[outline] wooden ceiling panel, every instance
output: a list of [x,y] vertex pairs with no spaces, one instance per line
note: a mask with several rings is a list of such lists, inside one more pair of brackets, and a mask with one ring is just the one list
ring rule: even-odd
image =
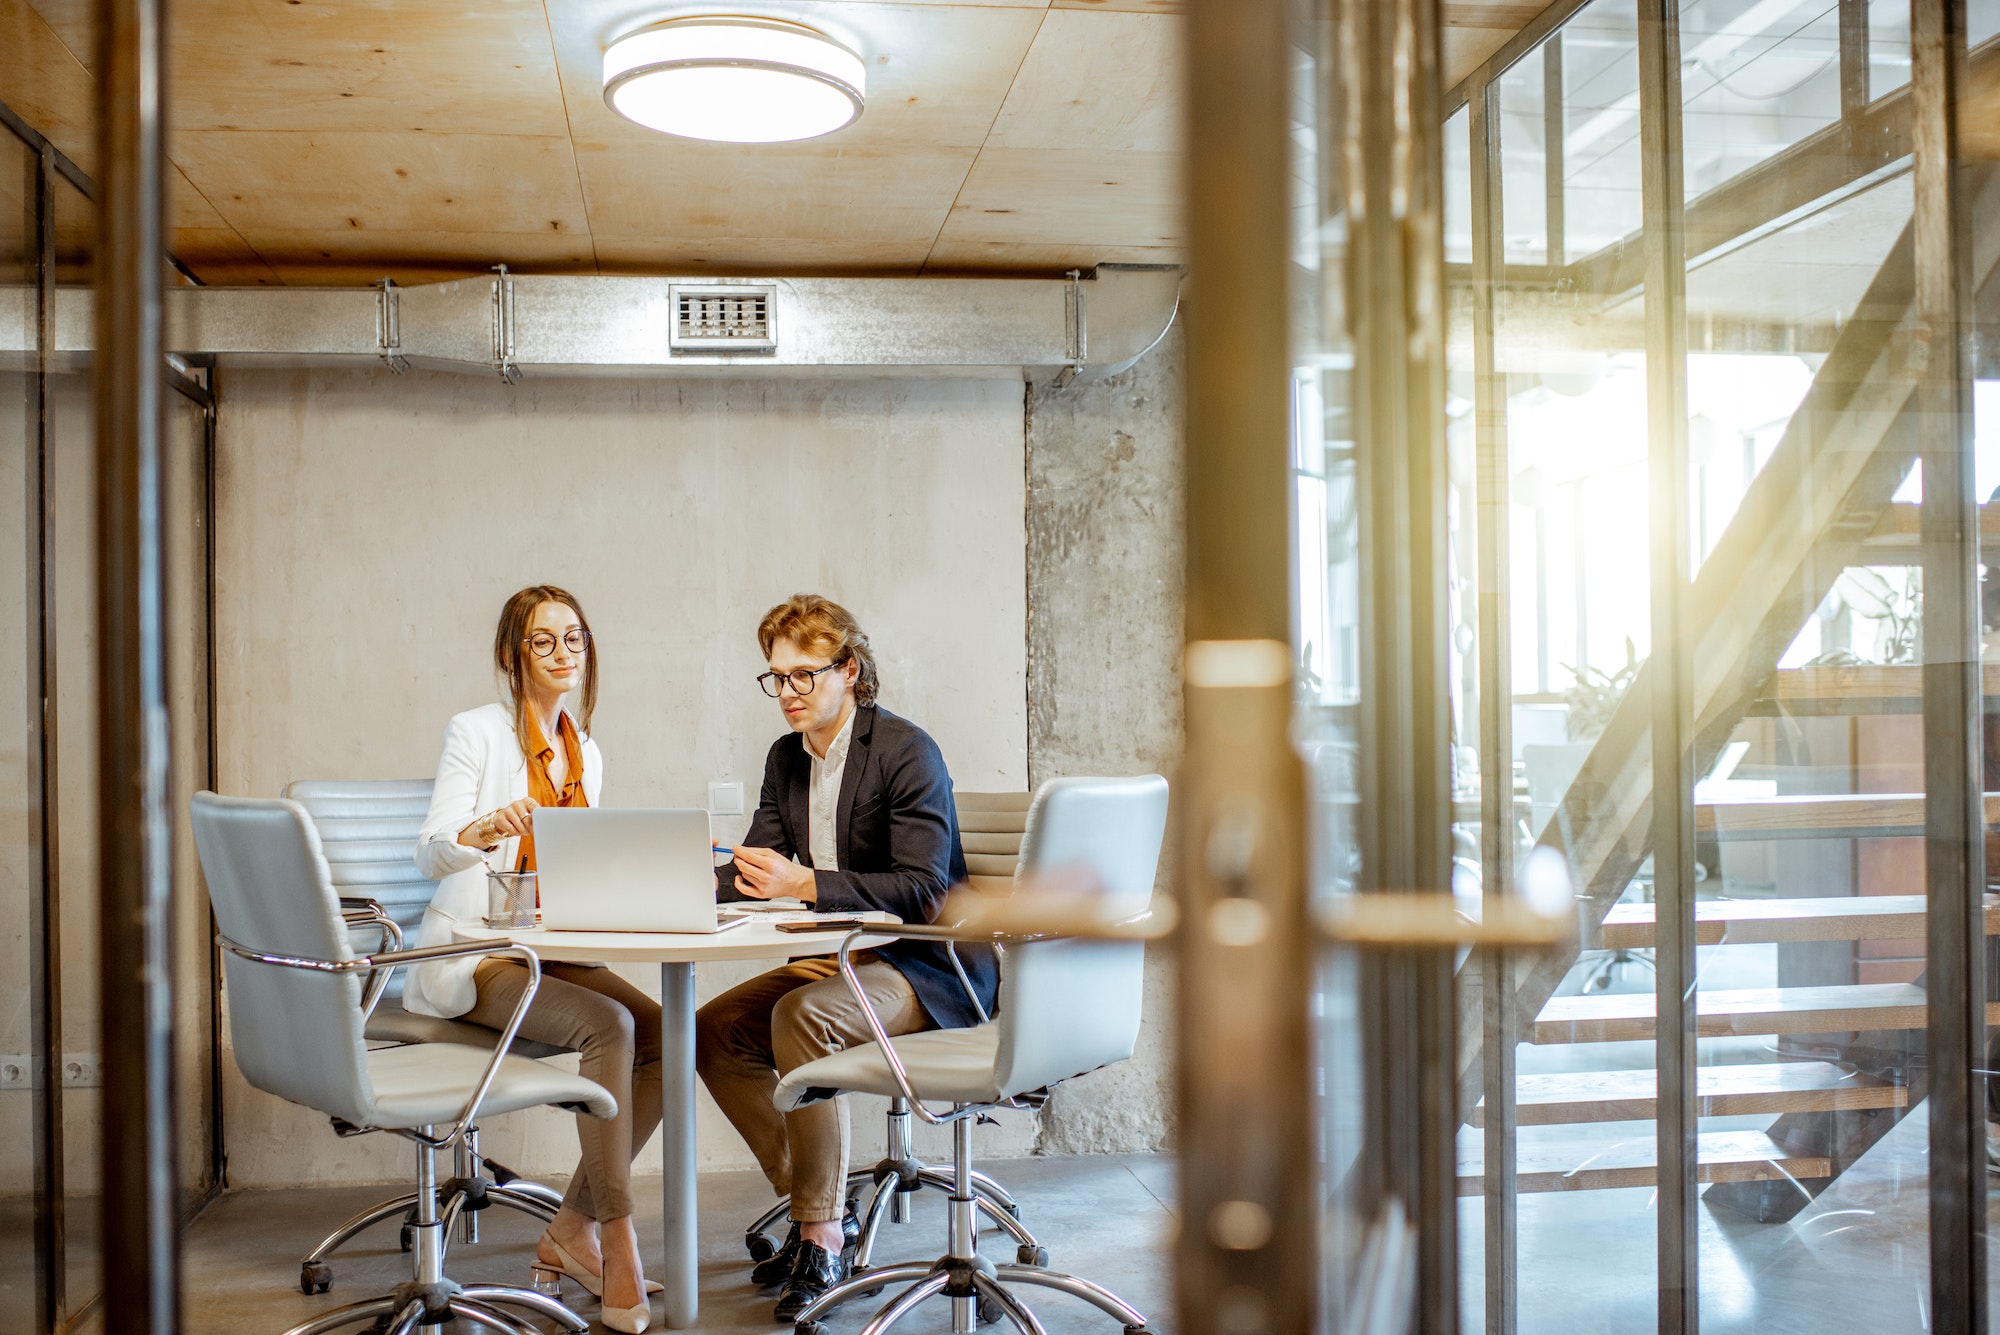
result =
[[[1442,84],[1446,89],[1454,86],[1475,70],[1503,46],[1519,27],[1502,27],[1497,18],[1493,27],[1477,26],[1474,22],[1480,15],[1478,11],[1468,10],[1460,23],[1447,22],[1442,34]],[[1488,11],[1502,16],[1513,7],[1499,7]]]
[[876,247],[908,248],[910,267],[919,265],[945,219],[974,158],[971,149],[843,151],[826,142],[764,147],[751,151],[728,145],[683,144],[671,170],[661,170],[652,145],[587,147],[578,154],[594,238],[648,243],[666,255],[701,256],[724,265],[735,262],[766,268],[777,262],[769,242],[813,243],[822,255],[815,269],[837,269],[865,261],[847,258],[850,245],[863,255]]
[[1094,11],[1099,12],[1132,12],[1166,14],[1182,13],[1186,7],[1185,0],[1054,0],[1052,8],[1062,10]]
[[[341,283],[460,275],[502,260],[526,271],[813,273],[1055,271],[1107,261],[1174,262],[1181,258],[1182,0],[759,0],[755,12],[803,21],[853,46],[868,61],[869,105],[856,125],[821,140],[792,145],[722,146],[658,136],[615,117],[601,101],[601,52],[609,39],[687,7],[654,0],[175,0],[170,23],[170,228],[192,268],[215,281]],[[0,0],[0,95],[90,170],[94,0]],[[1443,10],[1447,82],[1483,62],[1538,6],[1499,0],[1456,0]]]
[[1069,150],[1084,149],[1150,153],[1178,153],[1183,135],[1181,48],[1185,21],[1167,14],[1065,10],[1048,14],[1008,94],[986,143],[989,148]]
[[568,131],[543,7],[538,0],[178,0],[172,14],[173,125],[180,130],[312,130],[561,135]]
[[663,236],[614,238],[595,237],[599,271],[608,274],[649,275],[664,273],[702,273],[725,277],[785,276],[918,275],[929,246],[929,240],[885,241],[851,237],[834,247],[825,240],[788,237],[716,237],[706,244],[690,239]]
[[229,224],[245,234],[275,231],[380,232],[447,237],[463,233],[582,234],[586,229],[570,144],[561,137],[395,133],[284,133],[196,131],[173,135],[173,155]]
[[1154,247],[1089,244],[1050,244],[992,241],[962,242],[951,239],[949,234],[934,247],[923,270],[926,274],[1032,272],[1054,275],[1077,269],[1088,270],[1099,263],[1178,264],[1185,263],[1185,251],[1178,247]]
[[[1039,8],[893,3],[870,0],[781,0],[758,6],[758,12],[793,18],[848,43],[868,60],[867,107],[857,122],[838,133],[797,146],[745,145],[731,148],[746,165],[804,148],[879,152],[898,146],[927,152],[941,148],[975,148],[983,143],[1044,17]],[[571,131],[580,152],[588,145],[617,145],[650,156],[657,171],[673,172],[689,147],[705,152],[711,147],[646,130],[611,113],[602,98],[602,57],[605,44],[656,16],[658,6],[645,0],[548,0]]]
[[206,284],[222,286],[281,285],[282,279],[234,229],[181,227],[174,230],[174,255]]
[[[318,230],[250,230],[245,236],[257,253],[289,285],[342,285],[371,283],[386,275],[406,284],[464,277],[487,272],[498,262],[525,273],[595,273],[595,258],[588,237],[507,232],[460,232],[447,235],[425,232],[337,235]],[[395,255],[394,263],[384,263],[383,254]]]
[[49,24],[24,0],[0,0],[0,85],[5,87],[4,99],[12,109],[82,167],[93,175],[96,153],[94,125],[94,84],[89,74]]
[[967,244],[988,242],[1035,243],[1106,247],[1179,247],[1182,243],[1180,218],[1181,162],[1178,155],[990,148],[982,152],[939,239],[954,252]]

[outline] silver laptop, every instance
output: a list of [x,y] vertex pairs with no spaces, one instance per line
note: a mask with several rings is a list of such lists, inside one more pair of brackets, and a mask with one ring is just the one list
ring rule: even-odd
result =
[[534,812],[534,831],[543,929],[568,930],[712,933],[748,920],[737,914],[718,915],[709,812],[699,809],[655,809],[635,810],[543,807]]

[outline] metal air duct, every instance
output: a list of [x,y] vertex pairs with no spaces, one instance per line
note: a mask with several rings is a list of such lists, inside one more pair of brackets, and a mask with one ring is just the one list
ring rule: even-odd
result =
[[[693,374],[732,376],[1103,377],[1128,369],[1165,334],[1178,307],[1180,268],[1108,265],[1065,279],[959,278],[770,278],[527,276],[508,273],[405,288],[386,283],[366,289],[180,288],[167,291],[166,351],[227,366],[325,366],[378,364],[504,376],[651,376]],[[32,364],[33,288],[0,287],[0,366]],[[59,365],[77,365],[89,359],[91,291],[59,289],[55,353]]]

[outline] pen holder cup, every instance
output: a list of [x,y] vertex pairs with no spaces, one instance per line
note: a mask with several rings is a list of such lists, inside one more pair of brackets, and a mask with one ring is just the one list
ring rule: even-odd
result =
[[531,929],[537,925],[538,894],[536,873],[492,871],[487,875],[488,893],[488,909],[484,924],[490,928]]

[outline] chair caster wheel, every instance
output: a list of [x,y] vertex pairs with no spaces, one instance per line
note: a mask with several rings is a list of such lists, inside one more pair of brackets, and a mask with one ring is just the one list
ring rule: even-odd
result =
[[1049,1253],[1045,1247],[1022,1244],[1017,1250],[1017,1264],[1045,1269],[1049,1264]]
[[795,1323],[794,1330],[794,1335],[830,1335],[829,1328],[823,1323],[815,1320]]
[[1001,1320],[1004,1314],[999,1304],[988,1297],[981,1297],[978,1302],[977,1309],[977,1324],[981,1326],[991,1325]]
[[1154,1335],[1149,1326],[1127,1326],[1123,1328],[1122,1335]]
[[753,1262],[760,1263],[776,1255],[777,1247],[768,1236],[761,1233],[747,1235],[745,1239],[746,1251]]
[[330,1290],[333,1274],[331,1266],[323,1262],[306,1262],[301,1264],[299,1283],[300,1291],[306,1295],[324,1294]]
[[399,1231],[399,1242],[400,1250],[404,1253],[409,1253],[413,1250],[414,1236],[413,1228],[406,1223]]

